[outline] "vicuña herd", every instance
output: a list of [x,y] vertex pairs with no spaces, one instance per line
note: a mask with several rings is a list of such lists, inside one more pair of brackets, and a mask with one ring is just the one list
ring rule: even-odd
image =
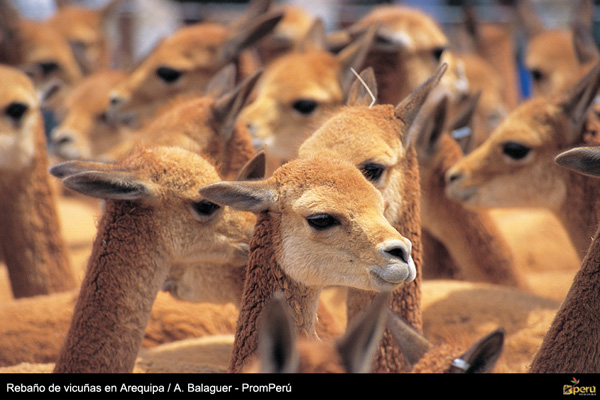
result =
[[447,6],[461,20],[437,20],[416,6],[375,4],[368,10],[342,2],[331,5],[341,18],[333,22],[305,7],[257,0],[241,3],[233,14],[229,8],[182,18],[181,25],[140,56],[133,54],[138,17],[128,0],[111,0],[98,9],[62,0],[47,19],[28,16],[27,2],[0,1],[0,320],[0,372],[113,373],[197,372],[232,373],[600,373],[600,250],[598,200],[600,193],[599,113],[600,57],[594,38],[594,4],[589,0],[565,2],[558,16],[564,24],[553,28],[532,1],[493,3],[502,19],[485,21],[474,5]]

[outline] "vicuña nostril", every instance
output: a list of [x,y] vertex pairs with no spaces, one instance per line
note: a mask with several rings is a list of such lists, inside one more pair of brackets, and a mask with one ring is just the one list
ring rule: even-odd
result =
[[395,258],[399,259],[405,263],[409,263],[410,260],[411,246],[404,243],[400,241],[394,241],[394,243],[391,243],[383,249],[384,253]]
[[111,106],[117,106],[123,103],[123,99],[120,96],[116,95],[111,95],[109,101]]

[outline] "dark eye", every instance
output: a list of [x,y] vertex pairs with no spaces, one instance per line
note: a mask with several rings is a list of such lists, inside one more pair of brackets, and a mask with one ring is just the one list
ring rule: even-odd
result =
[[440,61],[444,51],[445,51],[446,48],[444,47],[433,48],[432,53],[433,57],[439,62]]
[[203,216],[209,216],[211,215],[220,208],[220,205],[211,202],[207,200],[202,200],[202,201],[194,203],[192,204],[193,208],[198,215]]
[[28,105],[23,103],[17,102],[13,102],[6,107],[4,112],[5,114],[16,122],[18,122],[28,110]]
[[302,99],[295,101],[292,105],[292,107],[297,111],[301,113],[306,115],[311,113],[315,110],[318,105],[316,101],[308,99]]
[[306,219],[309,225],[313,228],[317,230],[324,230],[340,224],[340,222],[335,218],[328,214],[318,214],[307,217]]
[[530,71],[530,75],[531,74],[533,80],[537,82],[538,81],[542,80],[543,76],[543,74],[540,70],[534,69]]
[[38,64],[40,67],[42,71],[43,75],[47,75],[56,70],[59,68],[57,63],[55,62],[42,62]]
[[109,123],[109,118],[107,113],[105,112],[103,112],[97,115],[98,122],[99,121],[105,123]]
[[365,178],[373,182],[378,180],[384,172],[385,168],[384,166],[379,164],[371,163],[372,164],[367,164],[362,167],[361,170],[362,173]]
[[519,160],[524,158],[530,152],[530,148],[521,144],[514,142],[508,142],[503,144],[503,153],[511,158],[515,160]]
[[162,66],[164,67],[159,67],[156,71],[157,76],[158,76],[164,81],[168,83],[172,83],[179,79],[182,74],[181,72],[169,67],[166,67]]

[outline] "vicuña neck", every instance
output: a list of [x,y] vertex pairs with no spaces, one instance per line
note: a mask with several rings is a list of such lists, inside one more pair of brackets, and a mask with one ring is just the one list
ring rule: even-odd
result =
[[168,258],[166,252],[161,248],[158,233],[159,226],[149,214],[154,211],[132,203],[107,201],[106,210],[100,222],[97,235],[68,334],[55,368],[55,372],[106,373],[132,372],[156,296],[168,272]]

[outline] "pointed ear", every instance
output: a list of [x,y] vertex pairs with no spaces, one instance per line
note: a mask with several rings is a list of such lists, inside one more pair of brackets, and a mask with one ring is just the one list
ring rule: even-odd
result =
[[561,109],[563,113],[567,115],[569,119],[569,130],[566,134],[569,143],[574,143],[579,139],[580,131],[582,126],[585,122],[587,113],[593,101],[596,97],[600,86],[600,63],[597,63],[578,83],[558,99],[557,104]]
[[459,144],[464,154],[467,154],[471,152],[476,144],[474,140],[471,125],[478,104],[482,93],[481,90],[468,97],[465,101],[460,104],[458,109],[450,122],[448,128],[452,136]]
[[235,24],[230,35],[219,50],[219,58],[222,63],[228,63],[235,59],[242,51],[250,47],[267,35],[272,32],[283,17],[283,13],[279,12],[271,12],[249,19],[245,20],[243,24]]
[[396,314],[391,311],[388,311],[387,321],[388,327],[401,349],[404,355],[411,366],[411,368],[428,352],[433,348],[433,345],[423,336]]
[[[435,73],[399,103],[394,109],[394,113],[396,117],[404,123],[404,132],[407,133],[421,110],[428,96],[437,85],[448,67],[446,63],[439,66]],[[404,139],[405,141],[405,146],[409,146],[410,142],[410,139],[407,134]]]
[[488,373],[492,371],[503,351],[505,334],[503,329],[498,329],[480,340],[475,344],[464,354],[460,358],[453,360],[451,372],[472,373]]
[[416,136],[415,144],[418,156],[423,159],[428,159],[432,157],[436,154],[440,137],[445,132],[448,109],[448,100],[445,95],[433,108],[432,112],[425,118],[424,118]]
[[258,357],[260,373],[293,373],[298,371],[299,363],[299,356],[297,346],[296,328],[295,323],[292,319],[285,300],[280,292],[277,292],[266,306],[261,314],[259,327],[258,344]]
[[372,67],[368,67],[361,72],[350,88],[347,98],[346,104],[349,106],[369,106],[376,103],[378,92],[376,79],[374,71]]
[[575,25],[571,27],[573,34],[573,44],[576,56],[579,64],[584,65],[596,61],[600,58],[600,52],[591,33],[586,26]]
[[61,178],[63,185],[67,188],[88,196],[103,199],[138,201],[143,201],[147,203],[151,203],[156,199],[155,190],[152,184],[144,181],[134,176],[131,172],[121,169],[113,164],[97,162],[77,161],[70,161],[54,165],[50,169],[50,173],[55,176]]
[[266,168],[266,156],[264,151],[260,151],[251,159],[245,164],[239,172],[235,180],[239,181],[248,180],[257,180],[265,178]]
[[384,293],[375,297],[371,305],[358,317],[350,323],[343,337],[336,342],[337,346],[348,373],[365,373],[372,372],[373,362],[377,348],[385,330],[387,313],[387,305],[389,301],[389,293]]
[[296,46],[296,50],[301,52],[305,52],[311,50],[318,50],[327,51],[328,47],[326,41],[326,36],[324,23],[321,18],[316,18],[310,28],[299,43]]
[[12,65],[21,65],[25,60],[25,38],[20,25],[22,18],[17,8],[10,1],[4,0],[0,6],[0,63]]
[[277,197],[277,193],[268,180],[263,180],[259,181],[224,181],[211,184],[200,189],[200,195],[210,201],[224,206],[228,206],[241,211],[247,211],[257,214],[264,211],[276,211],[279,209],[276,201]]
[[224,67],[219,70],[208,82],[204,92],[207,96],[211,96],[217,98],[222,96],[229,92],[234,90],[236,83],[237,69],[235,63],[229,63]]
[[357,71],[362,69],[364,62],[374,40],[378,27],[374,25],[372,25],[356,40],[339,52],[337,56],[341,66],[341,72],[340,81],[343,93],[347,93],[355,79],[355,76],[351,69]]
[[234,20],[231,27],[242,26],[246,26],[256,19],[262,16],[270,10],[273,4],[273,0],[250,0],[247,4],[244,11],[241,16]]
[[104,20],[105,20],[113,16],[119,9],[124,0],[111,0],[106,3],[106,4],[102,6],[99,10]]
[[252,91],[256,83],[262,74],[262,69],[253,73],[247,77],[231,91],[224,94],[215,100],[212,106],[213,118],[218,127],[225,142],[229,140],[234,132],[237,119]]
[[592,0],[577,0],[573,12],[571,24],[571,29],[573,33],[573,43],[576,55],[580,64],[586,64],[600,59],[600,54],[593,35],[594,14],[595,8]]
[[72,161],[66,161],[52,165],[49,169],[49,173],[57,178],[62,179],[83,172],[102,170],[103,171],[124,171],[115,164],[92,161],[74,160]]
[[527,38],[529,39],[536,35],[546,31],[546,27],[545,27],[543,22],[539,16],[535,7],[533,3],[529,0],[519,0],[516,5],[517,16],[521,26],[522,27]]
[[600,177],[600,146],[598,147],[590,146],[592,147],[579,147],[568,150],[561,153],[555,157],[555,162],[561,166],[587,176]]

